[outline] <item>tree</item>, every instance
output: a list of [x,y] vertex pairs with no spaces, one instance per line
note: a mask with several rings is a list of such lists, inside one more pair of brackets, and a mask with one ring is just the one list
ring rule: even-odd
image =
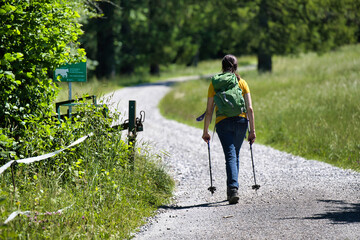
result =
[[[122,10],[120,14],[120,19],[119,23],[120,27],[117,32],[117,44],[119,47],[117,50],[118,68],[120,69],[120,73],[130,74],[134,72],[136,67],[140,65],[140,61],[142,60],[142,53],[138,50],[141,48],[141,44],[138,42],[143,40],[140,35],[141,29],[145,28],[144,23],[144,17],[142,11],[135,10],[142,5],[142,0],[136,3],[132,3],[126,0],[121,0],[120,5]],[[137,17],[134,16],[137,15]]]
[[114,20],[113,22],[114,16],[114,10],[115,6],[107,2],[99,2],[99,8],[103,11],[103,16],[98,18],[96,22],[97,26],[97,55],[96,59],[99,64],[96,70],[96,76],[99,78],[105,77],[108,78],[115,75],[115,64],[114,41]]
[[150,74],[159,74],[160,71],[159,64],[167,64],[172,61],[175,56],[177,51],[176,46],[176,41],[177,23],[180,19],[178,13],[182,6],[180,1],[156,0],[148,0],[148,30],[146,34],[146,51],[148,58],[150,66]]
[[356,36],[355,32],[357,28],[346,19],[353,18],[348,14],[351,9],[352,4],[351,0],[340,1],[334,0],[298,0],[294,1],[276,0],[256,0],[258,1],[247,2],[245,6],[250,7],[254,13],[251,17],[249,26],[243,33],[249,41],[249,47],[257,54],[258,60],[258,70],[261,72],[267,72],[272,70],[272,56],[275,54],[289,54],[312,50],[319,52],[323,52],[341,45],[354,42]]
[[341,1],[331,0],[327,1],[323,0],[316,0],[312,1],[308,0],[302,10],[302,18],[306,24],[304,26],[305,34],[300,36],[299,40],[303,45],[306,50],[314,50],[318,52],[323,52],[328,51],[342,45],[356,42],[356,32],[359,28],[359,23],[358,19],[360,8],[360,2],[357,0],[345,0]]
[[27,120],[36,118],[40,122],[51,115],[53,107],[52,105],[56,95],[57,89],[51,77],[51,72],[61,64],[84,60],[85,54],[84,49],[78,48],[78,36],[83,33],[77,19],[81,16],[73,9],[79,7],[80,2],[76,2],[64,0],[35,0],[31,1],[13,0],[0,0],[0,21],[1,25],[0,32],[0,98],[0,128],[10,129],[12,136],[19,137],[26,128]]
[[[236,55],[249,54],[256,54],[258,59],[258,71],[263,72],[272,71],[272,55],[294,54],[305,51],[314,51],[321,52],[333,49],[337,46],[354,42],[360,36],[359,11],[360,5],[359,0],[295,0],[291,1],[281,0],[215,0],[209,1],[201,0],[197,1],[187,0],[140,0],[134,1],[124,0],[114,1],[120,3],[120,8],[113,7],[109,13],[103,14],[108,22],[105,27],[96,30],[102,32],[108,27],[112,27],[105,32],[111,37],[107,38],[106,45],[99,45],[97,50],[110,53],[104,55],[103,64],[99,67],[105,69],[115,63],[115,69],[121,73],[132,73],[138,69],[150,68],[150,73],[158,74],[161,66],[172,62],[190,64],[195,64],[200,59],[218,58],[227,53],[232,53]],[[108,52],[113,43],[114,52]]]

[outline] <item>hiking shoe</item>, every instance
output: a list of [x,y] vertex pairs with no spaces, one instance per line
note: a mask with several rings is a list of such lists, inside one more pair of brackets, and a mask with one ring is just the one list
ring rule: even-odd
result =
[[238,203],[239,198],[238,193],[238,189],[236,188],[230,188],[232,189],[228,189],[227,193],[229,204],[234,204]]

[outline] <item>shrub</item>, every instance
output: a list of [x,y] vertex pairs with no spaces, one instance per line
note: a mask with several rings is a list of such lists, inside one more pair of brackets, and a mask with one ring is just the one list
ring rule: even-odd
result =
[[62,0],[48,0],[44,1],[36,0],[31,1],[11,0],[0,0],[0,55],[0,138],[6,140],[0,144],[0,148],[8,153],[13,153],[17,151],[20,137],[24,136],[34,122],[40,123],[52,114],[52,104],[55,98],[57,88],[50,77],[50,72],[62,64],[84,60],[85,51],[78,47],[78,37],[82,32],[77,20],[80,16],[72,7],[72,1]]

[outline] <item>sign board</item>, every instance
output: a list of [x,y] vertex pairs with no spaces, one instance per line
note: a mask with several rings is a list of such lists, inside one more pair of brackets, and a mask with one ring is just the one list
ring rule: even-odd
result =
[[[86,62],[79,62],[81,63],[69,64],[68,64],[61,66],[54,71],[54,79],[55,81],[68,82],[86,82],[87,79]],[[59,79],[57,78],[59,75]]]

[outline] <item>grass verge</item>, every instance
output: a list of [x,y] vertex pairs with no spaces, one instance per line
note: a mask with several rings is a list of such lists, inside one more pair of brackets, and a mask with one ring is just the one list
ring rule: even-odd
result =
[[[259,74],[255,71],[240,73],[250,86],[255,112],[257,136],[257,141],[275,148],[311,159],[317,159],[344,168],[349,168],[360,171],[360,67],[360,45],[353,45],[343,47],[335,51],[320,55],[312,53],[301,55],[297,57],[275,57],[273,74]],[[207,91],[209,80],[200,80],[180,84],[161,101],[160,105],[161,113],[167,117],[202,129],[202,123],[196,123],[194,119],[205,110]]]

